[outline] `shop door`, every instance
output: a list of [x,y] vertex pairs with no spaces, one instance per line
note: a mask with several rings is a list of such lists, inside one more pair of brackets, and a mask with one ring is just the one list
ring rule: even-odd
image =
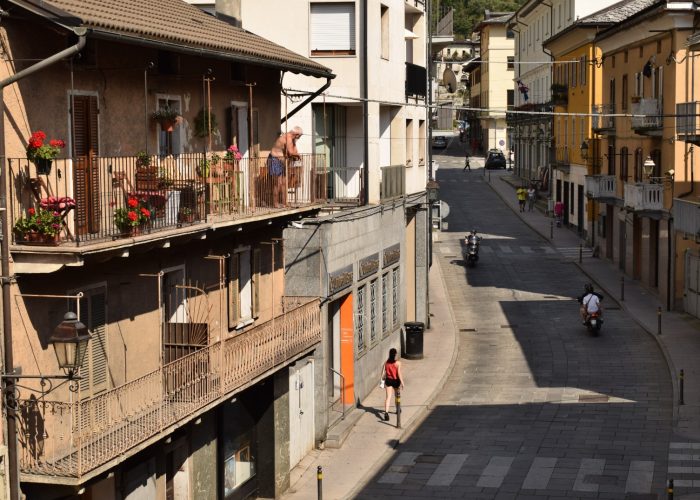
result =
[[314,376],[314,363],[312,359],[301,361],[290,367],[289,386],[290,401],[289,405],[290,415],[290,469],[297,465],[307,453],[313,449],[314,443]]
[[700,317],[700,257],[686,250],[685,257],[685,268],[684,291],[684,311],[696,317]]
[[349,406],[354,404],[354,333],[353,303],[352,294],[349,294],[341,300],[340,311],[340,355],[341,379],[342,389],[341,389],[343,405]]

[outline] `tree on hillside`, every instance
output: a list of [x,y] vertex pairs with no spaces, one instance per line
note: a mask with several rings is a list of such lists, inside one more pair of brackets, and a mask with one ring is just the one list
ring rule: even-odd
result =
[[526,0],[432,0],[433,23],[437,25],[437,21],[451,8],[454,9],[454,25],[453,29],[455,38],[459,39],[470,38],[473,30],[476,25],[483,20],[485,10],[496,12],[514,12]]

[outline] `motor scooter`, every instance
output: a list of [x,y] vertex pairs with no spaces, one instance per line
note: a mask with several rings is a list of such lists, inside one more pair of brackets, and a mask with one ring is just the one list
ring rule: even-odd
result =
[[481,237],[477,235],[476,230],[473,230],[471,233],[465,236],[465,240],[464,259],[468,267],[474,267],[479,259],[479,248]]
[[590,333],[594,336],[598,336],[601,330],[603,321],[601,315],[599,311],[592,313],[590,313],[586,321],[586,325],[588,329],[589,333]]

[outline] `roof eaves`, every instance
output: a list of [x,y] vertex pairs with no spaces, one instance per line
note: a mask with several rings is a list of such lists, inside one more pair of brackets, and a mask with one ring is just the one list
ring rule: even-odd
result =
[[608,28],[599,33],[596,37],[596,41],[607,38],[625,29],[629,29],[631,23],[637,23],[652,15],[659,10],[663,10],[665,3],[663,0],[656,0],[646,7],[633,13],[629,16],[618,22],[614,23]]

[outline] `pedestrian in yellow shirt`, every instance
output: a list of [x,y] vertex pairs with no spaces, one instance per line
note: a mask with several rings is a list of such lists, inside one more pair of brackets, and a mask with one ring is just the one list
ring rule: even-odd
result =
[[525,204],[527,196],[527,190],[523,187],[521,187],[516,190],[516,194],[518,199],[520,213],[525,211]]

